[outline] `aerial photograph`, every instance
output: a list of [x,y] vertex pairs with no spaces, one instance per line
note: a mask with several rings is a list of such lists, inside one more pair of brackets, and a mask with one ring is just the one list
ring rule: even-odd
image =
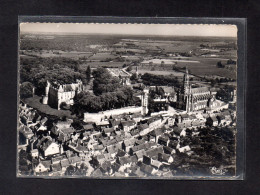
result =
[[174,179],[183,178],[224,178],[236,176],[236,139],[237,135],[236,120],[237,84],[237,29],[236,25],[178,24],[131,24],[89,23],[20,23],[19,29],[18,70],[17,163],[17,177],[47,177],[128,178]]

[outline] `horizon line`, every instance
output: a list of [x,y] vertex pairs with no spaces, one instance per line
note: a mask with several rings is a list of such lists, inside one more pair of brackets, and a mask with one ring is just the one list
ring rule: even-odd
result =
[[129,34],[109,33],[105,33],[99,32],[95,33],[81,32],[49,32],[31,31],[32,32],[26,31],[20,31],[20,34],[47,34],[62,35],[66,35],[70,34],[71,35],[110,35],[127,36],[145,36],[168,37],[212,37],[233,38],[237,38],[237,36],[225,36],[207,35],[167,35],[149,34]]

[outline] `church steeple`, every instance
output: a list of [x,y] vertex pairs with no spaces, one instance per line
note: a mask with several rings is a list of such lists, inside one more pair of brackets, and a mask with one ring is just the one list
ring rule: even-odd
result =
[[189,75],[187,67],[186,66],[186,71],[184,75],[183,84],[183,90],[184,94],[187,93],[188,93],[190,83],[189,85]]

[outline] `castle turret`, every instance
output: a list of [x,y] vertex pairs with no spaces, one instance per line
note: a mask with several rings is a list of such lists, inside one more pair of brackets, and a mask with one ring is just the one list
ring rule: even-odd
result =
[[144,89],[143,92],[143,93],[141,97],[141,102],[142,110],[142,114],[145,115],[148,113],[148,98],[149,90],[148,89]]
[[42,103],[44,104],[48,104],[49,91],[50,87],[50,83],[47,79],[47,83],[45,89],[45,94],[42,99]]

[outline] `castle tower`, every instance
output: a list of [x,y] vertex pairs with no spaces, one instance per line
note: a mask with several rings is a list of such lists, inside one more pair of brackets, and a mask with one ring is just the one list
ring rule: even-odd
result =
[[42,103],[44,104],[48,104],[49,91],[50,87],[50,83],[47,79],[47,83],[45,89],[45,94],[42,99]]
[[142,96],[141,97],[141,101],[142,111],[142,115],[146,115],[148,112],[148,98],[149,90],[148,89],[144,89],[143,92]]

